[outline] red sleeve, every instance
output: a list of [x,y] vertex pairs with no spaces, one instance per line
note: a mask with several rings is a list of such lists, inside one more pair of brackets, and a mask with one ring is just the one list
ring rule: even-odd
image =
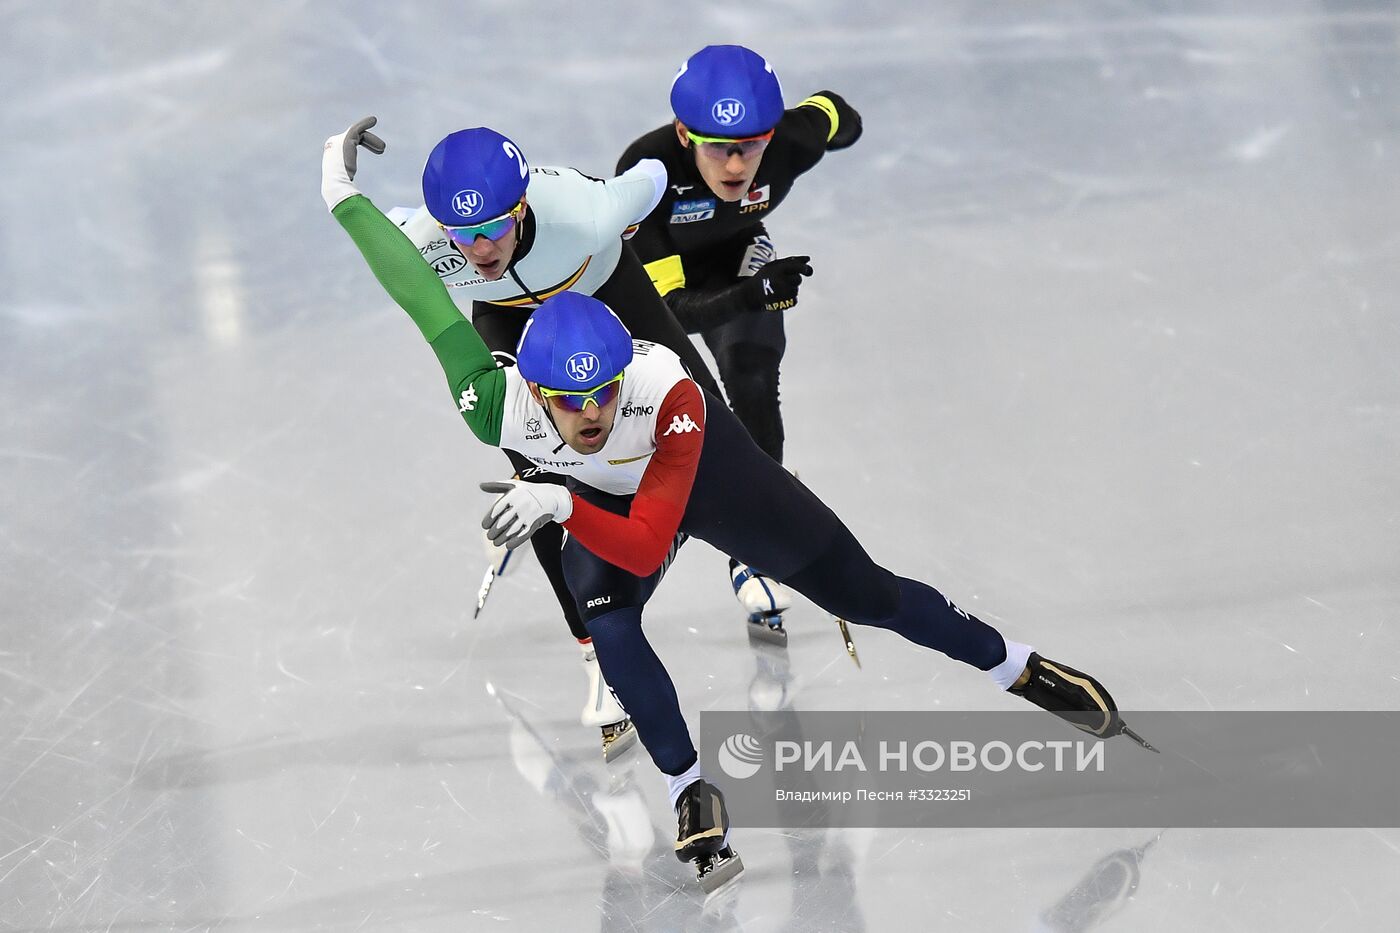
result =
[[705,417],[704,401],[696,384],[688,378],[676,384],[663,401],[656,422],[656,449],[643,475],[626,518],[600,508],[575,495],[573,513],[563,526],[593,554],[635,575],[645,577],[658,570],[669,551],[689,500],[703,444]]

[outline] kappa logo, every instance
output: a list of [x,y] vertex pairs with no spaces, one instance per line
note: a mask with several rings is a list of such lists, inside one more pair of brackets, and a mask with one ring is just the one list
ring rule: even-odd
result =
[[600,367],[599,360],[593,353],[584,351],[574,354],[565,361],[565,370],[569,377],[575,381],[581,383],[589,381],[596,375]]
[[945,601],[950,609],[963,618],[967,620],[971,621],[967,612],[955,604],[945,595]]
[[474,189],[464,189],[459,191],[453,196],[451,204],[453,211],[463,218],[471,218],[481,211],[484,203],[484,199],[480,192]]
[[459,399],[459,412],[463,413],[474,411],[478,398],[476,391],[473,386],[469,384],[462,392]]
[[673,434],[680,434],[695,431],[697,432],[701,430],[700,426],[690,418],[688,414],[674,416],[670,425],[662,436],[667,436]]
[[716,122],[723,126],[730,126],[742,120],[745,114],[744,104],[735,98],[724,98],[714,103],[712,107],[712,116]]

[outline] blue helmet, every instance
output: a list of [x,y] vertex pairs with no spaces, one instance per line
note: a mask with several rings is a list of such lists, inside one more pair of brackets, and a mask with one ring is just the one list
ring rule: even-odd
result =
[[566,291],[545,300],[527,321],[517,349],[517,370],[526,380],[551,389],[587,391],[616,377],[633,359],[633,347],[630,334],[614,313],[601,300],[572,291]]
[[443,226],[462,226],[496,218],[512,210],[524,195],[529,179],[529,167],[518,147],[503,135],[485,127],[475,127],[453,133],[441,140],[430,153],[423,171],[422,186],[425,203],[430,214]]
[[777,125],[784,112],[782,91],[778,78],[766,60],[748,48],[731,45],[712,45],[704,48],[690,57],[681,67],[673,81],[669,99],[675,116],[697,135],[736,138],[752,137],[766,133]]

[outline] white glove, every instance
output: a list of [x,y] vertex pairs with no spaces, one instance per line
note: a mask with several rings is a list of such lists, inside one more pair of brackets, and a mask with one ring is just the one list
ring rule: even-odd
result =
[[480,483],[480,490],[502,494],[493,504],[482,521],[482,527],[487,530],[487,536],[493,543],[513,549],[524,543],[544,524],[551,521],[562,523],[571,516],[573,508],[572,495],[566,487],[553,484],[533,483],[511,480]]
[[321,192],[328,208],[333,211],[338,204],[350,197],[361,193],[352,183],[357,167],[357,147],[362,145],[372,153],[381,154],[385,151],[386,146],[383,140],[367,130],[378,122],[376,117],[369,116],[352,125],[348,130],[327,139],[323,149],[322,178]]

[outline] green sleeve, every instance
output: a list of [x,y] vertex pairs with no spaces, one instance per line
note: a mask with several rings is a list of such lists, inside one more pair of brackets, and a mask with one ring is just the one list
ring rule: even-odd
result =
[[499,447],[506,391],[506,376],[481,338],[450,297],[445,286],[404,233],[361,194],[342,201],[332,212],[362,253],[374,275],[397,304],[408,313],[438,357],[464,420],[481,441]]

